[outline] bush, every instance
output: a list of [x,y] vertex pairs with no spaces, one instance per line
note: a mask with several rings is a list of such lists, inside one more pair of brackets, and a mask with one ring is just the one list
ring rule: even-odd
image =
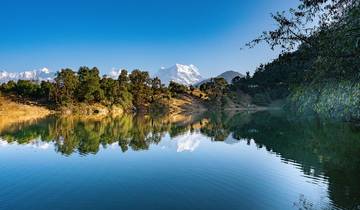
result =
[[169,85],[169,90],[172,95],[175,96],[178,94],[183,94],[187,92],[188,91],[188,87],[182,84],[177,83],[173,81],[171,81]]

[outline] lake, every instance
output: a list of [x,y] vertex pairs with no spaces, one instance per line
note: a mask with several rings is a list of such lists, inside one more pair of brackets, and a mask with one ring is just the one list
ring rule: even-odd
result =
[[13,210],[72,209],[76,210],[87,209],[173,209],[278,209],[360,209],[360,126],[355,124],[332,122],[316,119],[298,119],[289,114],[278,112],[259,112],[257,113],[209,113],[198,116],[171,117],[127,116],[98,119],[80,119],[73,117],[51,117],[33,122],[1,126],[0,133],[0,209]]

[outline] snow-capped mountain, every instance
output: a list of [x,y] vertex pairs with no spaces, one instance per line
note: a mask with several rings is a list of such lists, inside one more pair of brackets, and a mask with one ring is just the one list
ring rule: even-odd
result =
[[29,71],[19,72],[14,72],[0,71],[0,83],[5,83],[11,80],[15,81],[20,80],[24,80],[43,81],[51,81],[54,79],[55,75],[56,74],[50,71],[50,70],[46,68],[43,68],[41,69]]
[[[126,70],[126,68],[112,68],[110,72],[105,75],[106,77],[111,78],[115,80],[117,80],[119,76],[120,75],[122,70]],[[128,74],[132,72],[131,71],[129,72],[128,70]]]
[[119,76],[121,72],[121,69],[117,69],[113,68],[107,76],[108,77],[114,79],[118,79]]
[[193,65],[187,65],[177,64],[173,66],[168,68],[161,68],[155,76],[159,77],[162,82],[163,83],[167,85],[172,81],[182,84],[187,85],[192,85],[197,83],[203,80],[202,76],[201,76],[197,67]]

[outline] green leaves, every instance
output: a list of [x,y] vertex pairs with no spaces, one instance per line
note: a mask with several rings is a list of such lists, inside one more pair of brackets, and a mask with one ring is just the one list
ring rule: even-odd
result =
[[227,81],[223,78],[213,78],[209,80],[211,81],[205,83],[200,86],[200,90],[204,91],[208,96],[211,103],[219,107],[223,105],[223,101],[225,95],[228,87]]
[[104,92],[100,87],[100,81],[99,70],[95,67],[91,69],[90,69],[86,67],[80,67],[79,72],[78,70],[79,82],[79,87],[77,95],[79,101],[82,102],[90,103],[101,102],[104,98]]

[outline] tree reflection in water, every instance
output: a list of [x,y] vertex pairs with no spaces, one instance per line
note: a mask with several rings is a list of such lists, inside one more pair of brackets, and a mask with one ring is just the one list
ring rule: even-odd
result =
[[222,141],[226,143],[237,141],[245,141],[249,144],[253,141],[259,149],[263,147],[268,151],[280,155],[284,162],[297,162],[305,175],[324,178],[329,182],[329,197],[336,206],[349,209],[356,209],[360,202],[360,179],[355,178],[360,172],[360,128],[354,124],[322,121],[315,119],[295,119],[283,113],[260,112],[252,114],[248,113],[231,114],[227,113],[208,113],[203,116],[191,118],[183,122],[173,122],[170,117],[154,118],[147,116],[135,116],[127,115],[115,118],[91,119],[82,119],[74,117],[52,117],[32,123],[25,123],[12,125],[0,131],[1,140],[9,143],[28,144],[35,141],[40,141],[46,143],[53,143],[56,151],[65,155],[70,155],[77,152],[83,155],[97,153],[101,147],[107,148],[109,145],[118,144],[123,153],[130,149],[134,151],[149,149],[150,145],[159,143],[166,133],[172,138],[195,133],[209,137],[213,141]]

